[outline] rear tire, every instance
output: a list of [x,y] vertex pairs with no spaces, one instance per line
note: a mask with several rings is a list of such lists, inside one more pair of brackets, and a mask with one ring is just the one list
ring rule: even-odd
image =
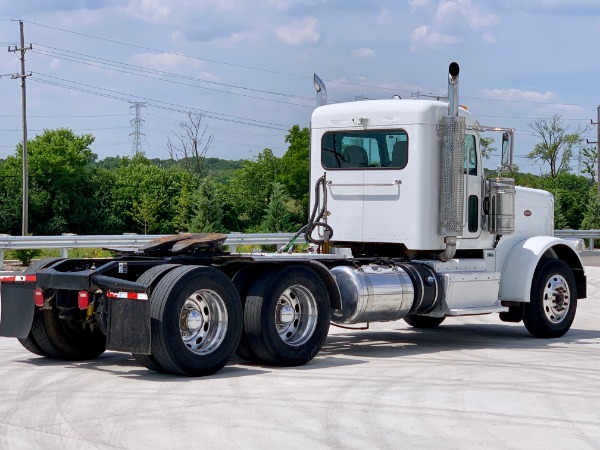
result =
[[[77,291],[57,290],[54,298],[49,303],[51,309],[41,310],[41,320],[33,323],[32,330],[33,336],[44,353],[50,358],[73,361],[94,359],[106,351],[106,337],[97,327],[93,330],[85,328],[81,320],[60,319],[59,314],[59,309],[56,305],[57,299],[61,298],[60,304],[71,303],[76,303]],[[71,296],[71,299],[65,299],[64,296]]]
[[403,317],[403,319],[406,323],[415,328],[422,329],[430,329],[438,327],[445,319],[445,317],[434,317],[419,315],[414,315],[410,316]]
[[322,280],[313,270],[302,266],[291,266],[272,273],[264,274],[255,281],[249,289],[244,312],[244,326],[251,349],[264,363],[281,366],[296,366],[305,364],[314,358],[326,340],[330,321],[330,302],[327,290]]
[[[259,363],[262,361],[251,348],[245,327],[243,327],[240,341],[236,350],[237,356],[251,363]],[[244,272],[239,272],[232,280],[239,293],[243,309],[245,310],[248,291],[252,283],[252,278],[249,279],[253,272],[249,275]],[[262,267],[261,276],[274,273],[272,268]]]
[[212,374],[221,369],[229,360],[239,343],[242,327],[242,308],[238,292],[229,278],[216,268],[193,266],[185,266],[173,269],[162,278],[150,296],[152,343],[152,354],[158,364],[168,372],[189,376],[200,376]]
[[[156,285],[167,273],[175,268],[181,266],[174,264],[162,264],[150,268],[139,277],[136,282],[145,285],[150,285],[153,289]],[[161,366],[153,355],[140,354],[132,353],[133,358],[142,366],[150,370],[160,373],[167,373],[167,371]]]
[[530,302],[524,304],[524,312],[523,321],[527,329],[533,336],[541,338],[554,338],[562,336],[570,329],[575,316],[577,305],[577,287],[572,271],[563,261],[556,259],[542,259],[536,269],[532,283],[531,290]]
[[[42,348],[37,342],[34,337],[31,330],[26,338],[18,338],[19,343],[30,352],[37,355],[46,357],[50,356]],[[24,274],[31,274],[49,266],[62,258],[55,257],[53,258],[48,258],[43,260],[35,261],[24,271]],[[32,329],[41,326],[42,316],[41,311],[36,307],[32,323]]]

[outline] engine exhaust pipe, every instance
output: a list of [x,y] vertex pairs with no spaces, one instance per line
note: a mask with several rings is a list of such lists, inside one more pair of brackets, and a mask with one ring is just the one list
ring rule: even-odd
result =
[[452,116],[454,117],[458,116],[459,100],[459,87],[458,83],[459,79],[459,73],[460,69],[458,63],[453,62],[449,65],[448,80],[448,116]]
[[442,261],[448,261],[455,256],[458,236],[462,234],[464,204],[463,165],[463,146],[465,130],[465,118],[459,116],[459,90],[458,86],[460,67],[455,61],[449,65],[448,74],[448,116],[443,117],[441,122],[442,138],[440,194],[440,235],[444,237],[445,248],[437,257]]

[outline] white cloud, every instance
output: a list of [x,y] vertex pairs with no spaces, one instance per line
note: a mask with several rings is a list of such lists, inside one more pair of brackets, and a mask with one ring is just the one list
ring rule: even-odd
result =
[[411,7],[411,11],[428,6],[430,4],[430,0],[409,0],[409,6]]
[[429,26],[424,25],[417,28],[411,33],[411,46],[410,48],[411,52],[416,52],[420,48],[439,48],[451,45],[459,41],[458,37],[443,34],[435,31]]
[[556,104],[554,105],[553,105],[557,110],[562,111],[569,113],[583,113],[585,109],[578,105],[568,104]]
[[479,7],[473,4],[472,0],[441,0],[438,6],[436,17],[437,23],[446,23],[450,22],[457,25],[464,24],[465,19],[471,29],[478,29],[487,28],[496,24],[499,18],[494,14],[481,12]]
[[369,48],[358,48],[353,51],[354,55],[360,58],[366,58],[375,56],[377,52],[375,49]]
[[177,31],[172,32],[170,38],[171,42],[179,42],[185,39],[185,35],[181,32],[176,30]]
[[163,21],[171,16],[171,7],[170,2],[163,0],[132,0],[122,9],[126,12],[141,20],[152,22],[158,22]]
[[198,66],[200,62],[185,57],[181,55],[170,53],[141,53],[139,54],[135,54],[131,59],[133,63],[147,68],[158,69],[156,70],[172,71],[183,66],[194,67]]
[[51,68],[49,69],[56,70],[60,65],[60,59],[56,58],[52,58],[52,59],[49,66]]
[[512,88],[510,89],[483,89],[482,94],[486,97],[499,100],[518,101],[522,102],[545,103],[549,102],[555,98],[555,94],[551,91],[547,91],[543,93],[535,91],[526,91]]
[[313,44],[318,42],[320,39],[320,34],[318,28],[319,23],[317,19],[309,16],[302,19],[292,21],[290,24],[276,28],[275,33],[279,40],[289,45]]
[[204,80],[209,81],[219,81],[222,79],[216,75],[209,72],[200,72],[198,75],[198,77]]
[[261,40],[262,36],[261,32],[255,31],[243,31],[239,32],[232,32],[229,36],[223,37],[218,37],[210,41],[224,46],[230,46],[238,43],[251,42],[257,42]]
[[[454,30],[462,36],[469,30],[476,30],[481,32],[481,39],[490,45],[497,41],[491,29],[499,22],[499,17],[495,14],[482,11],[478,5],[472,0],[439,0],[434,18],[433,23],[416,28],[413,32],[411,38],[411,51],[415,52],[421,48],[437,48],[450,45],[458,42],[460,38],[447,34],[446,30]],[[424,0],[410,0],[409,4],[413,10],[430,5],[430,1]]]
[[376,24],[384,24],[390,22],[392,19],[392,14],[390,10],[383,8],[379,13],[375,19]]

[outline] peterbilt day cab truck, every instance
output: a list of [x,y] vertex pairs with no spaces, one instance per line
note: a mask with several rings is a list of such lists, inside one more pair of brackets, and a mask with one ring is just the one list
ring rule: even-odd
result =
[[[502,168],[511,168],[513,129],[481,126],[474,116],[458,104],[458,64],[449,66],[447,100],[396,99],[364,101],[318,106],[311,117],[311,217],[302,231],[317,251],[291,254],[292,243],[278,253],[234,254],[223,251],[224,234],[180,235],[164,238],[109,259],[52,259],[35,262],[25,273],[0,274],[1,290],[0,336],[16,337],[28,351],[41,356],[66,360],[94,359],[107,349],[132,353],[137,361],[151,370],[190,376],[210,375],[223,367],[235,351],[248,361],[285,366],[303,365],[316,356],[327,338],[330,323],[344,325],[403,319],[414,327],[436,328],[448,317],[498,313],[502,321],[522,322],[532,335],[541,338],[561,337],[570,329],[579,299],[586,297],[586,274],[578,254],[563,240],[553,236],[553,198],[548,192],[518,187],[508,178],[485,179],[479,135],[490,131],[502,132]],[[322,96],[326,87],[316,82]]]

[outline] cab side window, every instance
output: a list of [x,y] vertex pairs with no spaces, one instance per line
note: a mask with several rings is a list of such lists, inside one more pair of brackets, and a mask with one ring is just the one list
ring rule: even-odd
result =
[[476,140],[475,135],[466,134],[464,142],[464,173],[470,175],[477,175],[477,161],[476,144]]

